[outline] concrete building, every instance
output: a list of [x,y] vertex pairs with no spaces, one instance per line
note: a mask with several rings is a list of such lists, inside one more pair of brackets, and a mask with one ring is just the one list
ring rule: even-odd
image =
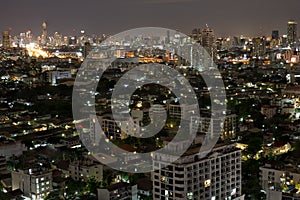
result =
[[277,112],[277,107],[275,106],[265,105],[261,107],[261,113],[267,117],[267,119],[269,119],[273,117]]
[[211,29],[206,25],[206,27],[202,30],[201,37],[201,45],[207,50],[210,55],[214,52],[215,40],[214,31]]
[[203,42],[201,40],[201,29],[200,28],[196,28],[192,30],[192,32],[191,36],[194,41],[199,43]]
[[48,38],[47,31],[47,26],[46,22],[43,22],[42,24],[42,28],[41,43],[43,45],[47,45],[48,40],[47,36]]
[[8,158],[14,155],[17,156],[23,155],[22,154],[23,152],[27,150],[26,146],[19,141],[8,140],[4,140],[0,142],[0,156],[4,156],[4,157]]
[[[236,137],[237,127],[237,116],[234,114],[228,114],[230,115],[226,115],[224,122],[221,121],[221,118],[215,117],[214,118],[204,117],[199,118],[198,120],[200,123],[197,131],[207,134],[214,130],[211,126],[210,128],[211,123],[214,126],[220,126],[221,128],[221,132],[220,136],[222,140],[231,139],[235,138]],[[190,127],[193,129],[196,129],[196,124],[190,124],[195,126]]]
[[11,37],[9,31],[3,31],[2,36],[2,47],[5,48],[10,48],[11,46]]
[[114,184],[102,189],[98,189],[98,200],[138,200],[138,194],[137,196],[138,190],[137,185],[132,185],[128,183],[121,182],[119,183]]
[[295,168],[286,164],[279,162],[270,162],[263,165],[265,166],[260,167],[260,179],[263,190],[266,192],[267,196],[267,200],[299,200],[300,198],[299,189],[296,184],[300,184],[300,170],[297,169],[299,168]]
[[58,80],[61,79],[67,79],[72,77],[71,72],[72,71],[49,71],[48,74],[48,82],[52,84],[52,85],[56,85]]
[[70,176],[73,180],[78,181],[82,181],[87,182],[90,178],[94,178],[98,181],[102,181],[103,177],[103,165],[100,164],[90,159],[86,159],[82,160],[78,160],[74,161],[69,164],[69,170]]
[[188,105],[184,104],[180,105],[174,104],[170,104],[168,107],[168,112],[170,117],[177,118],[187,119],[186,118],[187,116],[191,116],[192,115],[197,111],[198,107],[199,106],[195,104],[193,105]]
[[218,199],[243,199],[241,192],[241,151],[237,149],[234,144],[230,145],[217,145],[208,156],[202,159],[200,153],[199,154],[200,147],[196,146],[191,148],[179,159],[174,163],[168,166],[164,160],[168,160],[171,155],[157,154],[154,155],[154,172],[152,173],[153,185],[153,199],[177,200],[190,199],[196,200],[205,199],[217,200]]
[[52,191],[52,171],[49,170],[44,168],[30,168],[32,169],[20,170],[13,171],[11,172],[12,178],[12,191],[20,189],[24,194],[27,197],[33,200],[40,200],[45,198],[48,194],[48,193]]
[[297,36],[297,22],[292,20],[288,22],[287,29],[287,40],[288,44],[293,46],[294,45],[296,44],[298,39]]
[[115,140],[124,139],[129,135],[139,135],[140,131],[139,120],[134,118],[133,123],[132,123],[125,121],[116,122],[114,119],[111,119],[111,116],[90,116],[90,133],[91,139],[95,144],[99,143],[100,139],[104,136],[111,140]]

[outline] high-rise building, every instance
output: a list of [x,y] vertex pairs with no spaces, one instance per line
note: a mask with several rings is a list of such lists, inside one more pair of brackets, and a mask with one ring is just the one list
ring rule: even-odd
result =
[[3,31],[2,36],[2,47],[5,48],[10,48],[11,46],[11,37],[9,31]]
[[46,22],[43,22],[42,25],[42,30],[41,43],[42,45],[46,45],[47,43],[47,26]]
[[264,56],[266,52],[266,38],[264,37],[256,37],[258,38],[253,38],[253,53],[252,51],[253,55],[254,56],[258,56],[256,57],[263,56]]
[[89,54],[92,48],[90,42],[85,42],[84,45],[84,53],[83,51],[84,55],[83,54],[84,58],[88,58],[87,57]]
[[275,40],[279,39],[279,31],[277,30],[273,30],[272,33],[272,39],[277,39]]
[[201,43],[201,39],[202,41],[201,36],[201,29],[200,28],[196,28],[192,30],[192,36],[191,34],[192,39],[196,42]]
[[273,48],[274,48],[280,44],[280,37],[279,32],[278,30],[274,30],[273,29],[270,43],[270,47]]
[[292,20],[288,22],[287,33],[287,38],[288,44],[292,45],[296,44],[297,40],[297,22],[296,22]]
[[199,146],[191,147],[184,155],[171,165],[169,165],[164,161],[170,159],[170,155],[154,153],[154,172],[152,172],[153,186],[153,199],[158,200],[162,199],[187,200],[187,199],[198,200],[202,199],[219,200],[223,199],[239,200],[243,199],[241,192],[241,151],[236,148],[234,144],[228,145],[218,144],[209,155],[203,158],[201,155]]
[[206,27],[202,30],[201,37],[201,45],[207,50],[210,55],[213,53],[214,49],[215,39],[214,35],[214,31],[211,29],[206,25]]

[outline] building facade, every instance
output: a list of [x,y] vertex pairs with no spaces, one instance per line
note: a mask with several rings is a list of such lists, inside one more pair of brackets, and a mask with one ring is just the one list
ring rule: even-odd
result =
[[300,172],[299,170],[292,167],[287,167],[283,165],[285,164],[278,162],[275,162],[271,163],[266,163],[264,166],[260,167],[260,177],[261,185],[264,191],[266,192],[267,196],[267,200],[299,200],[300,198],[299,189],[296,185],[300,183]]
[[154,159],[154,172],[152,173],[153,185],[153,199],[175,200],[186,199],[198,200],[203,199],[219,200],[230,199],[243,199],[241,192],[241,151],[239,150],[233,145],[227,145],[214,148],[212,152],[205,158],[200,158],[201,154],[199,152],[200,148],[197,147],[191,148],[179,159],[174,163],[168,166],[164,160],[168,160],[169,155],[155,154]]
[[10,48],[11,46],[11,37],[9,31],[3,31],[2,36],[2,47],[5,48]]
[[291,20],[291,21],[288,22],[287,29],[287,40],[288,44],[293,45],[295,45],[297,42],[297,22]]
[[102,181],[103,177],[103,165],[97,163],[90,159],[85,159],[83,160],[77,160],[70,163],[69,168],[70,177],[74,180],[77,181],[82,181],[87,182],[90,178],[94,178],[98,181]]
[[11,172],[12,178],[12,189],[13,191],[19,189],[23,192],[25,196],[33,200],[41,200],[45,198],[52,190],[52,171],[47,169],[41,168],[34,168],[36,169],[20,170],[13,171]]

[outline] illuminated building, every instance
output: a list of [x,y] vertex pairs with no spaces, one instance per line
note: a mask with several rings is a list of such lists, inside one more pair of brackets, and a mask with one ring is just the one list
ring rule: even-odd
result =
[[280,40],[279,31],[278,30],[274,30],[273,29],[272,34],[270,45],[271,48],[274,48],[280,44]]
[[10,48],[11,46],[11,37],[9,31],[3,31],[2,36],[2,47],[5,48]]
[[194,41],[200,43],[201,43],[201,29],[199,28],[195,28],[194,30],[193,28],[192,35],[191,36]]
[[71,37],[70,37],[68,41],[68,45],[71,46],[75,46],[77,43],[77,37],[75,36]]
[[42,45],[46,45],[47,43],[47,26],[46,22],[43,22],[42,26],[42,30],[41,43]]
[[243,199],[241,192],[241,150],[238,150],[233,143],[232,145],[217,145],[207,157],[202,158],[200,152],[200,147],[192,147],[180,158],[172,164],[168,166],[164,160],[168,160],[170,155],[155,153],[154,156],[154,172],[152,172],[153,186],[153,199],[157,200],[164,199],[170,199],[182,200],[193,199],[191,200],[200,199],[222,200],[226,199],[237,200]]
[[62,44],[62,36],[57,32],[55,32],[53,37],[52,44],[54,46],[61,46]]
[[103,177],[103,165],[97,163],[90,159],[85,159],[83,160],[77,160],[70,163],[69,168],[70,176],[73,180],[78,181],[82,181],[86,182],[92,177],[93,177],[98,181],[102,181]]
[[[299,171],[296,167],[292,167],[289,163],[290,167],[284,167],[284,164],[280,162],[271,162],[271,161],[267,163],[262,167],[260,167],[260,177],[261,185],[264,191],[266,192],[267,196],[267,200],[280,200],[284,199],[289,200],[299,200],[300,198],[299,192],[299,188],[296,187],[296,184],[298,184],[300,180],[300,175]],[[285,162],[286,166],[288,166],[287,162],[286,164]]]
[[285,46],[286,44],[287,46],[287,35],[283,35],[281,38],[281,44]]
[[137,185],[132,185],[129,183],[124,182],[120,182],[106,187],[104,188],[98,189],[98,200],[114,200],[118,199],[123,200],[137,200],[138,198],[138,190]]
[[90,42],[85,42],[84,45],[84,58],[86,58],[90,52],[91,50],[91,46]]
[[26,197],[28,197],[33,200],[41,200],[45,198],[52,190],[52,171],[47,169],[41,168],[31,168],[27,170],[19,170],[13,171],[11,172],[12,178],[12,189],[13,191],[19,189],[23,192]]
[[266,38],[264,37],[258,37],[253,39],[253,56],[260,57],[264,56],[266,52]]
[[215,46],[214,39],[215,41],[214,35],[214,31],[211,29],[206,25],[206,27],[202,30],[201,37],[201,45],[207,50],[210,55],[213,53],[214,49],[214,44]]
[[72,77],[71,75],[71,71],[49,71],[48,74],[48,79],[49,77],[48,82],[49,82],[53,85],[56,85],[58,80],[61,79],[67,79]]
[[[90,116],[90,134],[91,138],[90,138],[93,143],[98,144],[101,138],[104,137],[108,138],[112,140],[117,140],[124,139],[126,138],[126,134],[133,135],[139,135],[140,133],[139,123],[138,119],[133,119],[133,123],[127,122],[127,120],[117,122],[110,117],[105,115],[105,119],[103,116],[99,116],[95,117],[96,116]],[[98,119],[99,123],[95,123],[97,122]]]
[[291,20],[291,21],[288,22],[287,33],[287,40],[288,44],[293,45],[297,42],[297,22]]
[[277,107],[275,106],[265,105],[261,107],[261,113],[267,117],[267,119],[269,119],[273,117],[277,112]]

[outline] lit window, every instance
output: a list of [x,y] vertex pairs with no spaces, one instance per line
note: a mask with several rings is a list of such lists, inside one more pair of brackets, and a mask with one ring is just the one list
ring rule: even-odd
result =
[[211,180],[209,179],[205,181],[204,184],[205,187],[210,187],[211,185]]

